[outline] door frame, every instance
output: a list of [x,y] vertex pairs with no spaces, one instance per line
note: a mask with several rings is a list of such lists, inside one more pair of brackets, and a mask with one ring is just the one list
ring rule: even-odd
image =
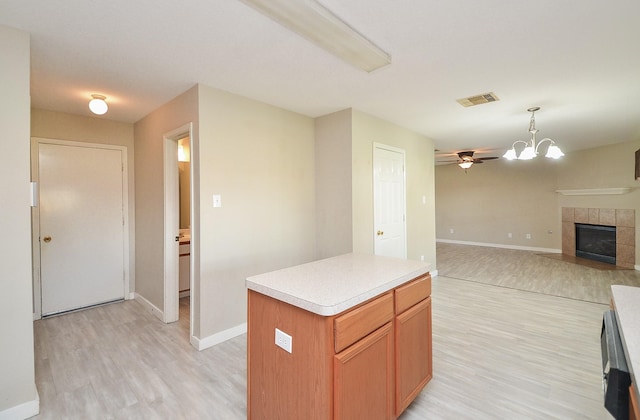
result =
[[[164,252],[163,311],[163,322],[168,323],[179,321],[179,242],[175,242],[175,237],[179,235],[179,216],[178,159],[178,141],[188,135],[193,145],[193,124],[190,122],[168,132],[163,135],[163,153],[164,161],[163,165],[164,179],[164,221],[163,248]],[[193,337],[194,299],[194,238],[193,171],[193,151],[190,168],[190,209],[191,231],[190,274],[190,337]]]
[[403,204],[402,202],[403,210],[403,225],[404,253],[403,258],[407,258],[408,253],[407,222],[406,218],[407,210],[407,192],[406,169],[406,151],[403,149],[375,142],[373,144],[372,172],[373,214],[373,226],[372,230],[373,240],[373,252],[376,256],[376,248],[377,244],[376,239],[376,220],[375,193],[376,189],[375,170],[376,170],[375,165],[377,155],[377,151],[381,149],[401,154],[403,167]]
[[123,242],[124,288],[123,293],[124,299],[131,299],[130,292],[130,247],[129,224],[129,205],[127,147],[116,145],[98,143],[31,137],[31,171],[32,193],[31,219],[32,233],[32,253],[33,257],[32,264],[33,288],[33,320],[42,319],[41,267],[40,240],[39,175],[39,150],[40,144],[46,144],[114,150],[120,151],[122,159],[122,181],[123,195],[122,199],[123,211]]

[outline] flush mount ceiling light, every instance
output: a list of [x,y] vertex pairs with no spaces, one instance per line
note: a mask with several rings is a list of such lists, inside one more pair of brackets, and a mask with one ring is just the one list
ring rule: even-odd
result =
[[108,106],[106,102],[106,97],[102,95],[92,94],[92,99],[89,103],[89,108],[94,114],[101,115],[105,114],[108,110]]
[[323,6],[314,0],[240,0],[244,3],[256,9],[270,18],[359,69],[370,72],[391,63],[391,57]]
[[[564,154],[557,145],[556,146],[554,141],[548,138],[545,138],[536,144],[536,134],[538,131],[535,127],[535,120],[534,116],[536,111],[540,110],[540,107],[533,107],[526,110],[532,114],[530,120],[529,131],[531,134],[531,140],[527,141],[522,141],[520,140],[513,143],[512,148],[507,151],[503,156],[505,158],[509,160],[517,159],[522,160],[529,160],[535,158],[538,154],[538,150],[541,144],[546,142],[550,142],[545,157],[555,159],[561,158]],[[515,147],[517,143],[522,143],[526,146],[519,155],[516,152]]]

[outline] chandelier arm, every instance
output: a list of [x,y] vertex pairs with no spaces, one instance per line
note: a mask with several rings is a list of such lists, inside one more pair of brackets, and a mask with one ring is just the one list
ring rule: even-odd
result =
[[519,143],[523,143],[525,146],[525,147],[529,146],[529,142],[524,141],[520,140],[515,141],[512,145],[512,149],[515,149],[515,145]]
[[540,140],[536,146],[535,145],[535,150],[536,154],[538,153],[538,149],[541,144],[547,141],[549,141],[551,146],[555,144],[555,142],[549,138],[545,138],[541,140]]

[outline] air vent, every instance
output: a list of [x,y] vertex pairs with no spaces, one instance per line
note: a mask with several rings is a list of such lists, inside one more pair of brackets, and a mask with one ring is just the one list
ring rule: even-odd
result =
[[456,101],[462,105],[462,106],[467,107],[488,103],[497,101],[500,99],[492,92],[487,93],[466,98],[459,99]]

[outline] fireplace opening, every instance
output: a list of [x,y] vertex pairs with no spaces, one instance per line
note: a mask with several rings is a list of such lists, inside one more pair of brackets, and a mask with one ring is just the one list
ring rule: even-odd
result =
[[599,225],[583,224],[575,223],[576,252],[575,256],[616,265],[616,227]]

